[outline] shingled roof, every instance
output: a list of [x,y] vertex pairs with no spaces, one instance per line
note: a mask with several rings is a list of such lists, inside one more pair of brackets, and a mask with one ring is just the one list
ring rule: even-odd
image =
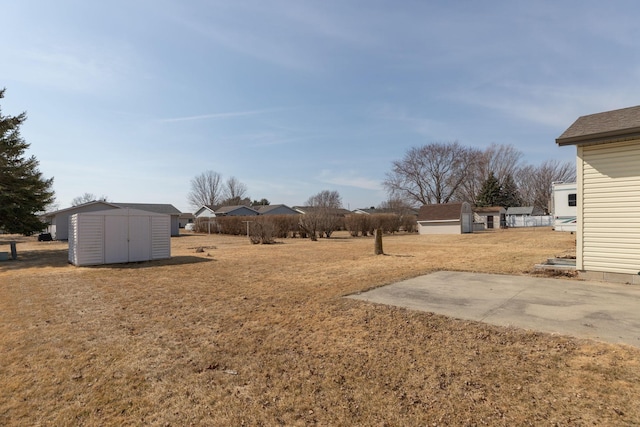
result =
[[633,138],[640,138],[640,106],[637,106],[582,116],[577,119],[561,136],[556,139],[556,143],[561,146],[568,145],[608,142]]
[[439,204],[423,205],[419,211],[417,221],[433,221],[456,220],[460,220],[462,209],[462,203],[449,203],[447,204]]

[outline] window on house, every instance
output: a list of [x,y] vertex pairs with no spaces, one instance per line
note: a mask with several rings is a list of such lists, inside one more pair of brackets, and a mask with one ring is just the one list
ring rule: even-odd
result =
[[569,194],[568,197],[568,206],[577,206],[577,201],[576,194]]

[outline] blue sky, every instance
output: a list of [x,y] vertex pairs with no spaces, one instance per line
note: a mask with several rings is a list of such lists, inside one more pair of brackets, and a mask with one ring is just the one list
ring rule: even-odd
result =
[[321,190],[337,190],[350,209],[376,205],[388,198],[381,185],[394,160],[402,157],[408,148],[434,142],[454,141],[481,149],[493,143],[514,145],[524,154],[523,161],[533,165],[549,159],[574,161],[575,149],[555,147],[555,139],[580,115],[637,105],[640,98],[639,2],[632,1],[352,1],[348,0],[134,1],[18,1],[3,4],[0,29],[0,86],[7,89],[1,104],[4,116],[28,111],[22,132],[46,177],[53,177],[59,207],[68,207],[73,198],[87,192],[118,202],[170,203],[183,211],[191,211],[186,198],[192,177],[210,169],[227,178],[233,175],[246,185],[251,199],[267,198],[273,203],[299,205]]

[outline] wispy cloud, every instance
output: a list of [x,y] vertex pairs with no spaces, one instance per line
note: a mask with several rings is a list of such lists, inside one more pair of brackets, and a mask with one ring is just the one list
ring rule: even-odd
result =
[[344,186],[353,187],[368,190],[381,190],[382,187],[379,181],[359,175],[357,171],[350,171],[338,172],[326,169],[321,171],[317,178],[319,181],[330,184]]
[[253,110],[230,112],[213,113],[198,115],[170,118],[160,119],[159,122],[164,123],[170,123],[192,121],[204,120],[213,119],[223,119],[256,115],[274,112],[278,109],[263,109],[261,110]]
[[505,83],[492,88],[490,92],[483,90],[474,92],[468,91],[451,95],[454,100],[459,103],[488,108],[499,111],[506,116],[514,117],[538,124],[550,127],[565,127],[580,115],[620,108],[636,105],[640,90],[630,90],[635,85],[628,85],[621,82],[620,85],[601,87],[595,84],[559,84],[555,85],[539,84],[526,85],[521,83]]

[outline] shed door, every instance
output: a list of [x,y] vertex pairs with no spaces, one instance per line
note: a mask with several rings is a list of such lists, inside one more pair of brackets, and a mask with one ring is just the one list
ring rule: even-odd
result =
[[461,218],[462,216],[462,233],[470,233],[473,231],[472,224],[472,215],[469,213],[462,213]]
[[151,260],[151,232],[150,217],[146,216],[129,216],[129,262],[144,261]]
[[127,262],[129,258],[128,237],[128,224],[126,216],[115,216],[105,215],[105,232],[104,236],[105,242],[105,264]]
[[488,217],[487,215],[487,228],[489,229],[493,229],[494,227],[494,219],[493,215],[489,215]]

